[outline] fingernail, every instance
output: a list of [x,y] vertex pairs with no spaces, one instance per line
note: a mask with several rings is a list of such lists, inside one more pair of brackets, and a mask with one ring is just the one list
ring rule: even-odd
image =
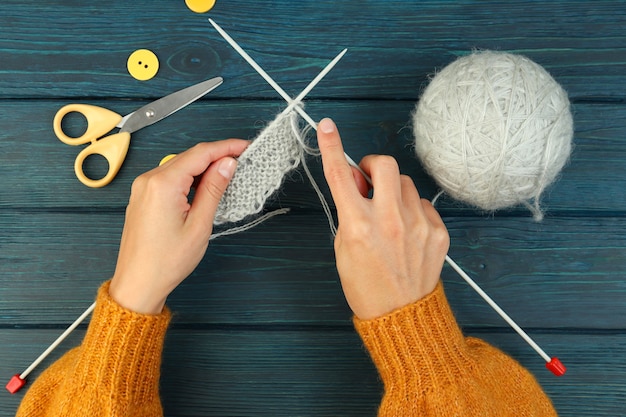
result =
[[228,157],[230,158],[225,158],[221,161],[220,162],[218,168],[218,172],[225,178],[230,180],[234,174],[236,167],[236,160],[233,158]]
[[325,118],[320,121],[320,122],[318,126],[318,129],[322,131],[323,133],[328,134],[333,133],[335,130],[335,125],[333,121],[329,118]]

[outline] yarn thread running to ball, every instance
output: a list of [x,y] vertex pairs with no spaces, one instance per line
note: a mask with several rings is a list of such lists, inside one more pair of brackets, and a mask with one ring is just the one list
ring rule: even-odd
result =
[[522,204],[529,208],[538,222],[544,217],[539,203],[542,193],[554,181],[569,158],[572,146],[573,124],[569,101],[566,93],[544,68],[524,56],[501,52],[479,51],[458,59],[439,72],[427,86],[412,115],[416,154],[424,167],[446,194],[456,199],[489,212]]

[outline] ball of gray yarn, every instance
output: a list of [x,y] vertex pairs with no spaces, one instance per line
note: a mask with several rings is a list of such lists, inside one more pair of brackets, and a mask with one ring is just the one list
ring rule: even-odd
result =
[[493,211],[523,203],[529,207],[538,221],[543,217],[538,201],[545,188],[554,181],[569,158],[573,133],[573,123],[567,94],[546,70],[526,57],[500,52],[482,51],[460,58],[446,67],[433,78],[420,99],[413,114],[413,127],[416,154],[426,170],[447,194],[458,200],[487,211]]

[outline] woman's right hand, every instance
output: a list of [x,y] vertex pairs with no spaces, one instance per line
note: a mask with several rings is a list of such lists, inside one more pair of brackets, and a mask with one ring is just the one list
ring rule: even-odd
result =
[[332,120],[324,119],[318,125],[318,142],[322,157],[324,172],[337,208],[339,226],[335,241],[336,263],[345,296],[354,314],[361,320],[377,318],[418,300],[432,292],[437,284],[449,246],[449,236],[442,219],[429,201],[421,199],[411,178],[400,174],[397,162],[390,156],[371,155],[364,158],[360,164],[361,169],[371,177],[374,190],[372,198],[368,198],[364,177],[347,163],[337,128]]

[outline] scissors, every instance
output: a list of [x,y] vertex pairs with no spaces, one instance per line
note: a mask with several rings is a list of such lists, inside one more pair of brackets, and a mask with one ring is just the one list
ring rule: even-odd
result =
[[[54,118],[53,124],[55,134],[62,142],[73,146],[85,144],[91,141],[91,144],[81,151],[76,158],[74,167],[77,178],[85,185],[94,188],[102,187],[110,183],[119,170],[126,156],[129,146],[131,133],[157,122],[167,117],[197,100],[223,83],[222,77],[216,77],[178,91],[150,103],[123,117],[117,113],[101,107],[83,104],[70,104],[59,109]],[[61,122],[66,115],[73,112],[81,113],[87,119],[87,128],[81,137],[69,137],[62,129]],[[91,155],[102,155],[107,161],[109,166],[106,175],[99,179],[93,179],[86,176],[83,171],[83,162]],[[118,133],[103,137],[116,127],[121,129]]]

